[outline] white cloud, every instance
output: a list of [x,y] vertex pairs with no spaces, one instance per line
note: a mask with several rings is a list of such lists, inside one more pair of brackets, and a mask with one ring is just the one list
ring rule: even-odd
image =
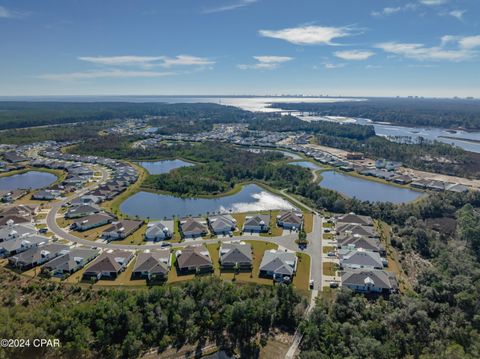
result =
[[447,14],[453,17],[458,19],[459,20],[463,20],[463,15],[465,14],[466,10],[452,10]]
[[16,11],[10,10],[2,6],[0,6],[0,18],[4,18],[17,19],[25,17],[29,14],[27,13]]
[[393,7],[386,7],[379,11],[372,11],[371,14],[372,16],[379,17],[391,15],[401,12],[406,11],[412,10],[412,11],[417,9],[417,4],[413,3],[407,3],[407,4],[403,6]]
[[444,4],[448,2],[448,0],[420,0],[420,3],[424,5],[431,6],[435,6]]
[[260,30],[259,33],[261,36],[284,40],[297,45],[318,45],[320,44],[335,45],[332,40],[353,35],[354,31],[353,27],[327,27],[310,25],[308,26],[303,26],[292,28],[288,28],[280,30]]
[[480,36],[470,36],[464,37],[458,36],[446,35],[441,38],[441,42],[439,46],[427,47],[423,44],[417,43],[409,43],[387,42],[374,45],[386,52],[412,59],[423,61],[431,60],[440,61],[438,60],[453,61],[461,61],[470,59],[476,56],[475,48],[480,47]]
[[162,66],[166,67],[177,66],[204,66],[216,64],[214,63],[216,62],[204,57],[199,57],[187,55],[179,55],[173,58],[165,57]]
[[366,50],[347,50],[345,51],[338,51],[334,53],[335,56],[342,59],[347,60],[352,60],[356,61],[365,60],[376,54],[374,52]]
[[335,64],[331,63],[325,63],[324,66],[325,69],[333,69],[342,68],[346,66],[344,63],[339,63]]
[[259,1],[260,0],[240,0],[240,1],[233,3],[213,8],[205,9],[202,12],[206,14],[223,12],[228,11],[236,10],[253,4]]
[[140,71],[106,70],[108,71],[96,71],[74,72],[69,73],[47,74],[39,75],[38,78],[47,80],[68,81],[81,80],[85,80],[103,78],[154,78],[168,76],[173,75],[176,73],[168,72]]
[[207,58],[187,55],[179,55],[173,58],[162,56],[114,56],[106,57],[102,56],[92,57],[80,57],[77,59],[99,65],[116,66],[136,66],[148,68],[156,66],[170,67],[175,66],[200,66],[213,65],[215,62]]
[[257,69],[270,70],[278,68],[280,64],[293,60],[293,57],[281,56],[254,56],[253,58],[258,61],[254,64],[243,64],[237,65],[238,68],[243,70],[252,69]]

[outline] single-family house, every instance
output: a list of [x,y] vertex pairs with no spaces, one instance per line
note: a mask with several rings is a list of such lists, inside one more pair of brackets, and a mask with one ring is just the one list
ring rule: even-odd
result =
[[102,237],[108,240],[114,240],[123,239],[134,233],[138,229],[143,225],[143,221],[137,220],[121,220],[117,222],[113,222],[111,226],[106,229],[102,234]]
[[373,226],[373,221],[371,217],[367,216],[355,215],[357,214],[351,213],[347,213],[349,214],[343,214],[336,217],[336,223],[339,224],[357,224],[365,226]]
[[301,212],[292,210],[290,211],[281,211],[277,217],[277,224],[278,226],[284,228],[282,229],[298,230],[302,227],[303,223],[303,215]]
[[[151,241],[159,241],[166,240],[172,238],[173,234],[173,221],[170,223],[156,222],[152,222],[147,225],[147,229],[145,235],[145,239]],[[138,263],[138,258],[137,261]]]
[[66,212],[65,217],[66,218],[77,218],[84,217],[101,212],[101,210],[99,206],[92,204],[88,204],[90,205],[83,205],[72,207]]
[[228,215],[221,215],[209,217],[209,223],[212,233],[219,235],[226,235],[232,233],[236,228],[236,220],[232,216]]
[[150,280],[166,280],[171,266],[171,254],[169,250],[157,250],[153,251],[146,251],[138,254],[136,261],[135,266],[132,272],[132,278],[142,278]]
[[195,246],[188,246],[176,252],[176,262],[179,272],[184,273],[199,273],[210,272],[213,270],[213,266],[211,258],[208,250],[205,246],[201,245]]
[[113,217],[105,213],[97,213],[99,214],[94,214],[84,217],[78,219],[71,225],[71,229],[79,231],[84,231],[102,226],[112,222]]
[[221,245],[219,253],[219,260],[222,270],[250,270],[252,267],[252,249],[251,245],[243,242],[238,243],[225,243]]
[[337,240],[341,240],[345,237],[353,235],[363,236],[368,237],[375,238],[379,238],[379,234],[373,226],[368,226],[357,224],[352,224],[347,223],[340,225],[337,225],[336,229]]
[[81,269],[88,263],[94,259],[98,255],[99,251],[94,249],[78,248],[74,248],[69,252],[59,256],[52,260],[48,262],[43,266],[42,271],[48,272],[52,275],[60,275],[71,274]]
[[180,230],[183,238],[195,238],[204,236],[208,233],[208,229],[205,221],[198,219],[192,218],[188,218],[180,221]]
[[389,294],[398,291],[398,283],[394,273],[383,270],[375,270],[357,269],[355,270],[348,270],[341,273],[341,285],[348,288],[356,292],[363,293],[376,293]]
[[96,280],[103,279],[114,279],[123,271],[124,271],[134,256],[132,252],[121,250],[108,250],[95,259],[91,265],[87,268],[83,274],[83,279],[87,280],[92,278]]
[[383,269],[387,264],[386,259],[382,259],[378,252],[367,251],[362,249],[352,248],[346,248],[338,251],[339,255],[341,269]]
[[0,257],[9,257],[27,250],[33,247],[39,246],[48,243],[49,239],[45,237],[37,235],[32,235],[5,241],[0,243]]
[[270,228],[269,226],[270,220],[270,215],[266,214],[257,214],[259,215],[250,216],[246,216],[243,228],[243,232],[268,232]]
[[357,249],[361,248],[368,251],[378,252],[382,256],[386,255],[385,249],[378,238],[374,238],[365,236],[357,235],[347,235],[337,239],[337,246],[339,249],[352,248],[357,248]]
[[47,244],[30,248],[20,253],[9,258],[9,264],[13,267],[18,268],[23,270],[35,267],[66,253],[70,251],[70,246],[54,243]]
[[289,282],[292,280],[297,268],[297,258],[295,252],[288,252],[276,250],[267,250],[265,252],[260,265],[260,276],[273,278],[275,281],[284,282]]
[[32,235],[37,233],[37,232],[33,224],[29,223],[22,223],[16,224],[10,219],[5,226],[0,227],[0,242],[2,242],[24,237]]
[[59,196],[61,192],[52,190],[45,189],[47,190],[40,190],[36,192],[32,195],[32,199],[37,200],[44,200],[48,201],[53,200]]

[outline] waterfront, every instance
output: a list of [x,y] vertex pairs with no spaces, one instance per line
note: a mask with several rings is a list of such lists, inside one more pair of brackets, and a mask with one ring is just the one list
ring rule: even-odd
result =
[[167,173],[174,169],[189,166],[193,166],[193,164],[179,159],[173,160],[151,161],[138,162],[138,164],[147,170],[148,173],[153,175]]
[[37,189],[45,187],[51,184],[56,181],[57,177],[49,172],[32,171],[27,172],[10,176],[0,177],[0,190],[30,189]]

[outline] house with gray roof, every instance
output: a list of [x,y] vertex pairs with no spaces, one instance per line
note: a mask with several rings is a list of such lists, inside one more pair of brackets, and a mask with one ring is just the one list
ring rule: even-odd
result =
[[22,237],[6,241],[0,243],[0,257],[9,257],[13,255],[18,254],[27,250],[33,247],[39,246],[48,243],[49,239],[47,237],[36,235],[29,235],[31,236]]
[[172,238],[173,234],[173,220],[171,223],[157,222],[152,222],[147,225],[147,229],[145,235],[145,239],[149,241],[156,241],[154,242],[165,240]]
[[225,243],[221,245],[219,253],[219,260],[222,270],[232,270],[236,269],[241,270],[251,270],[253,261],[252,254],[252,248],[250,244],[243,242],[236,243]]
[[71,229],[79,231],[84,231],[102,226],[111,223],[113,219],[113,217],[105,213],[97,213],[99,214],[94,214],[84,217],[77,219],[70,227]]
[[204,236],[208,234],[208,228],[206,222],[202,219],[189,218],[180,221],[180,225],[179,227],[183,238],[195,238]]
[[85,271],[82,278],[86,280],[93,279],[97,280],[102,279],[115,279],[120,273],[124,271],[134,256],[132,252],[121,250],[109,250],[104,252],[98,257],[94,261]]
[[230,215],[221,215],[217,216],[214,216],[207,218],[212,232],[217,235],[222,235],[220,234],[226,235],[232,233],[236,228],[236,220]]
[[270,220],[270,215],[266,214],[257,214],[259,215],[250,216],[246,216],[243,228],[243,232],[254,232],[258,233],[263,232],[268,232],[270,228],[269,226]]
[[56,243],[51,243],[35,247],[33,247],[25,251],[13,256],[9,258],[9,264],[13,267],[18,268],[24,270],[35,267],[66,253],[70,251],[70,247],[69,246]]
[[336,216],[336,223],[339,224],[356,224],[366,226],[373,226],[373,221],[371,217],[367,216],[355,215],[357,214],[351,213],[347,213],[349,214],[344,214]]
[[297,265],[297,258],[295,252],[288,252],[276,250],[272,250],[265,251],[265,252],[260,265],[260,276],[272,278],[276,281],[282,282],[285,281],[291,281],[296,271]]
[[78,197],[71,201],[71,205],[74,206],[88,205],[97,204],[101,202],[102,198],[98,196],[92,195],[83,195],[85,196]]
[[341,269],[383,269],[387,264],[386,260],[381,258],[377,252],[366,251],[362,249],[350,248],[345,249],[338,250],[340,261],[340,265]]
[[132,278],[138,278],[150,280],[166,280],[171,266],[171,254],[169,250],[156,250],[154,251],[147,251],[139,253],[136,260],[135,266],[132,272]]
[[208,249],[203,245],[198,245],[194,246],[188,246],[176,252],[176,263],[179,273],[200,273],[209,272],[213,271],[213,265]]
[[337,225],[336,229],[336,233],[339,239],[345,237],[355,235],[368,237],[375,238],[379,238],[380,236],[373,226],[367,226],[358,224],[354,224],[344,223],[346,224]]
[[113,222],[111,226],[106,229],[101,236],[107,240],[114,240],[123,239],[134,233],[137,230],[143,225],[143,221],[137,220],[121,220],[117,222]]
[[378,238],[374,238],[365,236],[357,235],[347,235],[337,239],[337,247],[340,249],[350,248],[363,249],[368,251],[377,252],[382,256],[386,255],[385,249]]
[[13,220],[9,220],[6,225],[0,228],[0,242],[3,242],[32,235],[37,233],[37,232],[33,224],[29,223],[21,223],[17,224],[13,223]]
[[374,293],[389,294],[398,291],[398,283],[394,273],[383,270],[375,270],[357,269],[355,270],[349,270],[340,273],[342,286],[349,288],[354,291],[360,293]]
[[73,248],[70,252],[63,254],[52,260],[46,263],[42,268],[42,272],[47,272],[51,275],[69,275],[81,269],[88,263],[94,259],[99,254],[98,250],[82,248]]
[[291,210],[289,211],[281,211],[277,217],[277,224],[278,226],[284,228],[282,229],[298,230],[302,227],[303,223],[303,215],[302,213],[298,211]]
[[102,212],[99,206],[93,204],[89,205],[83,205],[72,207],[65,213],[65,218],[78,218]]
[[58,197],[60,196],[60,191],[59,191],[47,189],[43,190],[40,190],[36,192],[32,195],[32,199],[37,200],[44,200],[48,201],[53,200]]

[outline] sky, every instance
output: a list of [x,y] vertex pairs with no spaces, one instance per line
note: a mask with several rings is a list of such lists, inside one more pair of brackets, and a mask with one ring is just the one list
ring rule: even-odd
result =
[[375,96],[480,97],[480,0],[99,0],[0,0],[0,96],[97,95],[271,95],[291,94],[345,96]]

